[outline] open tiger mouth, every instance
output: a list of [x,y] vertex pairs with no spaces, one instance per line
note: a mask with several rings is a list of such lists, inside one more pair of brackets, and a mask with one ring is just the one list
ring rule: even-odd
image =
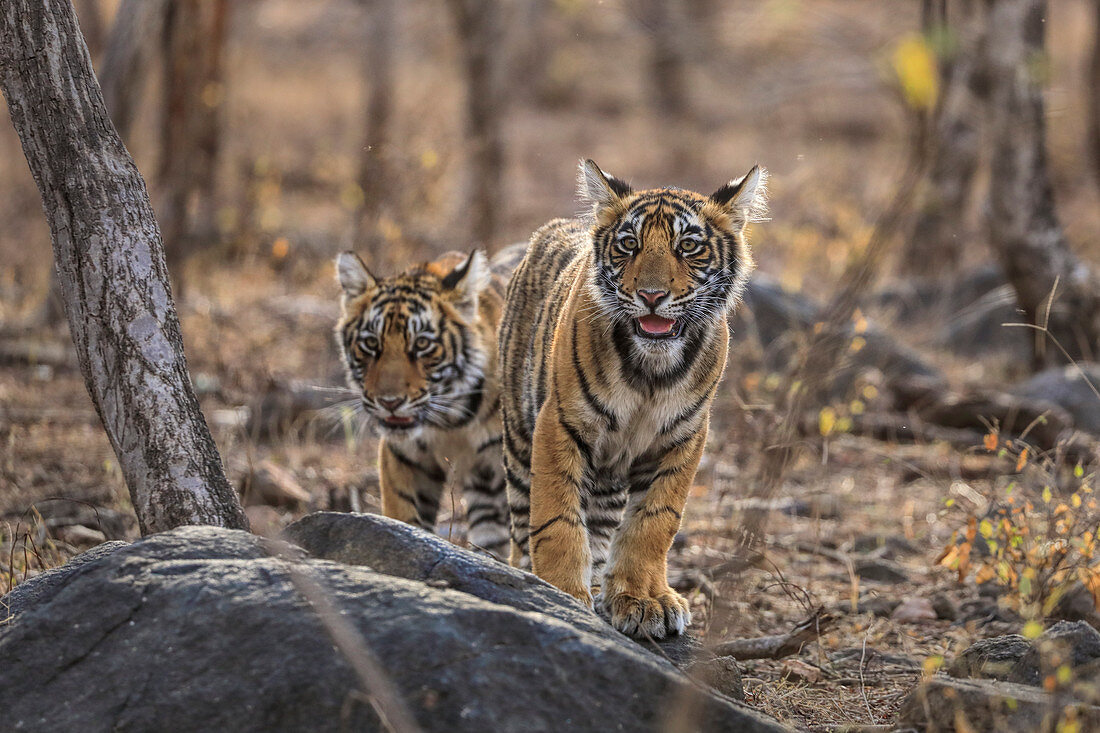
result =
[[655,314],[650,314],[635,319],[635,330],[639,336],[649,339],[674,339],[682,335],[683,329],[683,321],[678,319],[671,319],[662,317]]
[[413,427],[417,422],[415,418],[402,416],[389,416],[382,419],[383,424],[390,428],[405,429]]

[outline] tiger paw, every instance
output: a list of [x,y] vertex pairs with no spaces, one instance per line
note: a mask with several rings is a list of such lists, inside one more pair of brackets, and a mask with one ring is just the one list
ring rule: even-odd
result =
[[629,636],[641,639],[650,638],[659,639],[664,637],[683,633],[691,622],[691,614],[687,601],[675,591],[668,590],[653,597],[643,597],[622,593],[607,595],[600,595],[596,600],[599,609],[608,616],[613,627]]

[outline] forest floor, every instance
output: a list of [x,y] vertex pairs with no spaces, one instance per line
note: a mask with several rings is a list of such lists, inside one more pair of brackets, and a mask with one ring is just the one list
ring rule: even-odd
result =
[[[823,606],[833,619],[817,640],[793,658],[744,664],[747,702],[795,727],[819,730],[845,724],[888,724],[925,667],[950,658],[976,638],[1019,630],[1020,625],[996,620],[1013,616],[935,562],[953,533],[966,521],[945,507],[945,499],[986,495],[1011,475],[1013,466],[979,448],[962,452],[945,445],[893,444],[841,433],[813,437],[768,506],[764,559],[735,577],[714,572],[729,559],[744,510],[762,504],[746,498],[758,468],[760,393],[745,387],[768,382],[767,375],[743,372],[736,351],[714,411],[710,444],[669,562],[674,583],[693,600],[697,626],[711,642],[783,633]],[[194,382],[233,483],[242,491],[255,532],[272,534],[308,510],[379,510],[374,438],[351,425],[333,407],[300,414],[286,404],[279,408],[292,424],[270,436],[244,417],[284,391],[294,389],[322,404],[341,381],[331,329],[336,317],[335,285],[324,265],[291,290],[271,267],[253,264],[236,270],[224,268],[196,280],[180,311]],[[23,342],[25,349],[37,345],[46,363],[0,365],[0,482],[0,570],[0,590],[106,539],[137,537],[125,486],[78,371],[54,352],[65,345],[65,333],[37,334]],[[463,543],[460,501],[444,502],[437,532]]]
[[[516,63],[506,118],[506,199],[498,236],[491,249],[522,240],[547,219],[574,213],[574,163],[584,156],[635,182],[712,189],[759,161],[773,170],[772,220],[751,232],[759,270],[789,290],[825,300],[894,192],[910,143],[910,120],[889,67],[898,39],[918,28],[919,3],[897,5],[835,0],[724,3],[691,63],[688,115],[672,123],[654,111],[644,55],[652,39],[622,0],[555,2],[538,85]],[[743,664],[748,703],[795,727],[814,730],[888,723],[920,676],[980,637],[1020,630],[1021,622],[996,594],[936,563],[954,534],[1018,477],[1015,460],[990,454],[979,445],[885,442],[848,434],[838,422],[871,399],[864,391],[844,396],[818,431],[807,431],[799,458],[767,505],[764,559],[735,576],[721,573],[756,484],[779,376],[764,371],[736,334],[736,346],[715,406],[709,446],[670,558],[671,575],[696,610],[696,625],[713,641],[784,633],[823,606],[831,617],[818,639],[793,658]],[[278,400],[292,392],[313,407],[331,401],[343,377],[332,333],[338,309],[330,257],[350,246],[359,190],[354,181],[363,143],[365,5],[352,1],[257,0],[234,16],[227,53],[223,148],[217,189],[217,242],[192,257],[178,306],[192,378],[232,482],[241,489],[254,531],[271,535],[308,510],[379,510],[375,443],[333,407],[299,415],[273,434],[246,416],[295,408]],[[39,200],[11,127],[0,118],[0,445],[0,591],[105,539],[134,539],[138,532],[123,480],[62,330],[27,329],[47,292],[51,253]],[[429,3],[409,3],[398,47],[394,129],[386,154],[395,173],[389,207],[377,223],[383,239],[367,259],[385,274],[407,260],[472,245],[464,240],[466,144],[462,132],[461,66],[448,19]],[[1047,121],[1056,198],[1067,234],[1080,254],[1097,259],[1100,214],[1084,148],[1086,55],[1092,41],[1089,2],[1052,3],[1049,27],[1053,51]],[[996,354],[974,359],[946,353],[921,332],[880,320],[876,324],[940,368],[951,385],[1006,385],[1024,375],[1024,362]],[[157,202],[158,96],[149,91],[129,146]],[[993,260],[981,240],[977,195],[959,243],[968,269]],[[462,543],[461,506],[444,504],[438,532]],[[516,32],[507,51],[520,59],[531,39]]]

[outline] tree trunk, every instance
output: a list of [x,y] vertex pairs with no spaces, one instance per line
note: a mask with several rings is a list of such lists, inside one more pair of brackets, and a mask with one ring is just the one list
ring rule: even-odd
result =
[[448,4],[457,29],[466,83],[466,136],[471,149],[470,193],[469,198],[472,245],[491,246],[496,235],[503,204],[503,188],[502,183],[504,156],[501,119],[503,112],[503,101],[497,80],[496,53],[501,44],[500,9],[494,0],[449,0]]
[[98,0],[75,0],[74,3],[76,7],[81,30],[92,57],[98,57],[103,49],[105,37],[103,14]]
[[381,255],[377,233],[378,218],[390,202],[389,193],[395,183],[390,164],[390,125],[393,111],[394,89],[394,54],[397,4],[395,0],[373,0],[369,5],[369,26],[363,63],[363,80],[366,102],[364,112],[365,132],[359,159],[358,184],[363,194],[363,203],[356,214],[354,237],[357,248],[371,250],[377,255]]
[[907,276],[935,277],[958,266],[963,249],[971,239],[966,215],[970,204],[974,178],[980,162],[982,102],[972,89],[975,55],[982,26],[970,2],[962,4],[961,11],[952,23],[943,4],[938,4],[939,14],[932,11],[938,6],[925,1],[925,34],[953,33],[956,49],[940,61],[940,95],[933,121],[930,168],[922,188],[915,215],[915,222],[901,255],[900,270]]
[[223,52],[227,15],[226,0],[176,0],[169,4],[163,19],[164,76],[162,85],[161,152],[157,179],[159,191],[159,210],[169,270],[178,286],[183,286],[182,262],[199,243],[213,238],[215,173],[220,147],[220,128],[223,91]]
[[7,0],[0,7],[0,82],[25,155],[40,192],[50,229],[66,310],[83,377],[122,469],[143,534],[187,524],[208,524],[245,529],[248,523],[225,473],[190,382],[175,308],[171,296],[160,235],[142,178],[110,120],[69,0]]
[[[1048,327],[1049,333],[1072,359],[1096,358],[1100,331],[1100,284],[1094,272],[1071,251],[1057,218],[1046,153],[1042,69],[1043,69],[1045,0],[987,0],[987,42],[981,58],[988,86],[993,150],[988,218],[989,238],[1030,323]],[[1065,361],[1060,349],[1050,346],[1040,333],[1036,341],[1034,368]]]
[[637,7],[638,20],[648,37],[649,45],[645,76],[649,85],[655,109],[662,117],[682,118],[687,116],[689,100],[686,95],[688,89],[685,53],[689,34],[685,32],[684,9],[680,2],[671,0],[638,0]]
[[1100,0],[1093,0],[1093,9],[1092,34],[1093,40],[1088,71],[1086,77],[1088,85],[1087,94],[1088,106],[1088,141],[1093,170],[1097,184],[1100,184]]
[[99,75],[106,106],[115,128],[124,140],[129,140],[133,122],[136,116],[141,90],[147,77],[145,73],[153,53],[153,45],[163,24],[163,17],[167,7],[167,0],[122,0],[116,14],[108,37]]

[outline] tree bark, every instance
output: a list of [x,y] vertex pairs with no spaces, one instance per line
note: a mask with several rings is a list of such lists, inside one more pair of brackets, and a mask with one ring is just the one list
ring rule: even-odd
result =
[[83,377],[121,466],[143,534],[187,524],[206,524],[246,529],[248,523],[230,484],[192,388],[185,361],[179,325],[169,286],[160,235],[142,178],[110,120],[69,0],[8,0],[0,6],[0,83],[25,154],[40,193],[50,229],[67,314]]
[[1086,78],[1088,83],[1087,95],[1088,105],[1088,137],[1089,151],[1096,182],[1100,185],[1100,0],[1093,0],[1093,41]]
[[137,111],[149,61],[153,54],[153,45],[158,36],[157,30],[162,27],[167,5],[166,0],[122,0],[110,30],[100,69],[99,77],[106,106],[113,124],[123,140],[128,140]]
[[1094,272],[1072,252],[1058,220],[1047,160],[1042,86],[1045,0],[987,0],[988,37],[982,57],[989,91],[990,122],[993,153],[987,223],[992,244],[1029,322],[1046,328],[1061,349],[1038,337],[1033,368],[1064,362],[1063,348],[1071,359],[1097,359],[1100,330],[1100,282]]
[[969,240],[967,218],[975,175],[980,161],[982,102],[972,89],[975,53],[979,45],[981,25],[971,2],[963,3],[956,18],[949,19],[945,5],[936,5],[925,0],[925,35],[949,31],[955,38],[955,50],[940,61],[940,95],[932,123],[931,161],[916,208],[914,225],[902,251],[900,269],[904,275],[935,277],[958,266],[963,248]]
[[471,166],[469,199],[472,243],[478,246],[491,246],[497,232],[503,204],[503,185],[504,149],[501,120],[504,101],[499,89],[496,53],[501,43],[500,10],[495,0],[449,0],[448,4],[457,30],[466,84],[466,136],[472,151],[470,157]]
[[682,118],[688,116],[687,79],[687,60],[685,55],[689,34],[685,32],[684,8],[680,2],[668,0],[638,0],[636,8],[639,22],[648,37],[649,45],[645,73],[657,112],[663,117]]
[[369,24],[363,61],[363,80],[366,101],[364,110],[365,132],[359,159],[358,182],[363,194],[363,204],[356,213],[353,235],[358,249],[379,252],[377,230],[378,218],[390,202],[389,194],[394,182],[390,162],[390,128],[393,115],[394,85],[394,55],[397,5],[396,0],[373,0],[368,4]]
[[209,241],[213,236],[215,175],[220,148],[221,114],[223,91],[223,53],[227,16],[226,0],[176,0],[168,4],[163,20],[164,77],[162,85],[161,152],[157,178],[159,191],[158,206],[169,269],[179,287],[183,285],[182,265],[187,256],[201,242]]

